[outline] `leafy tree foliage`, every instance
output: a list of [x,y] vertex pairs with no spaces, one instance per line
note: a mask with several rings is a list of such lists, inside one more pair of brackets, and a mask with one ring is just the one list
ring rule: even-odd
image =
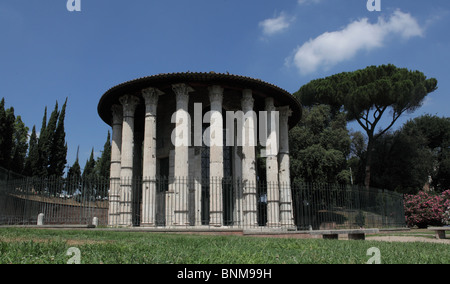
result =
[[64,173],[67,151],[67,145],[65,141],[64,119],[67,103],[67,98],[60,112],[58,108],[57,102],[47,124],[47,107],[45,110],[40,134],[38,139],[36,128],[34,125],[31,134],[28,138],[29,129],[23,122],[21,116],[14,116],[14,108],[5,109],[5,101],[3,97],[0,103],[0,166],[17,173],[29,176],[38,176],[43,177],[52,176],[61,177]]
[[[450,118],[446,117],[441,118],[436,116],[426,115],[417,118],[406,123],[401,131],[413,139],[416,139],[422,142],[421,147],[427,149],[431,154],[428,162],[430,166],[429,174],[432,179],[432,186],[439,191],[444,191],[450,188]],[[426,160],[421,160],[422,163],[427,162]]]
[[80,190],[81,186],[81,169],[79,163],[79,148],[78,146],[77,152],[76,159],[74,163],[69,169],[67,175],[67,190],[68,194],[72,195],[73,194]]
[[78,147],[76,159],[74,163],[69,169],[67,176],[67,177],[69,181],[73,180],[77,181],[81,179],[81,169],[79,163],[79,147]]
[[97,174],[100,178],[104,178],[109,179],[110,175],[110,171],[111,151],[111,141],[110,132],[108,131],[107,137],[107,141],[105,142],[102,154],[97,160],[96,163],[95,170]]
[[67,162],[66,160],[67,152],[67,146],[65,140],[64,120],[67,103],[67,98],[60,112],[58,108],[58,102],[56,102],[54,110],[53,109],[47,124],[47,107],[45,110],[38,142],[38,148],[39,158],[36,167],[33,171],[33,175],[44,177],[45,176],[52,176],[61,177],[64,173],[64,169]]
[[32,176],[38,176],[43,177],[47,175],[47,170],[46,163],[48,155],[47,150],[46,152],[47,138],[47,134],[46,130],[47,124],[47,107],[45,107],[40,133],[38,140],[38,146],[37,144],[38,152],[38,159],[36,163],[35,167],[32,172]]
[[[450,186],[450,175],[448,170],[450,146],[450,119],[429,115],[425,115],[411,120],[404,124],[402,128],[394,132],[388,132],[376,141],[373,148],[375,153],[372,163],[372,185],[376,187],[383,188],[409,194],[415,194],[427,184],[439,192],[447,190]],[[364,177],[359,174],[357,178],[361,181]],[[365,155],[361,155],[361,160],[363,165]],[[362,172],[365,170],[360,168],[359,171]]]
[[373,186],[410,194],[414,194],[426,184],[429,175],[433,167],[433,156],[429,148],[424,147],[425,139],[421,136],[411,136],[401,130],[394,133],[388,133],[378,139],[374,144],[374,152],[378,154],[374,156],[372,163],[372,169],[373,173],[372,182]]
[[0,141],[0,166],[10,170],[12,160],[13,142],[15,118],[14,112],[14,108],[5,109],[5,102],[4,97],[0,103],[0,134],[1,132]]
[[95,166],[94,153],[94,149],[92,149],[90,156],[91,157],[87,160],[85,165],[84,168],[82,176],[83,179],[92,179],[96,177],[97,176],[95,172]]
[[350,183],[350,174],[347,168],[346,158],[349,154],[350,150],[350,137],[346,126],[346,122],[344,114],[332,115],[330,106],[324,105],[318,105],[304,110],[303,117],[298,126],[290,131],[291,172],[294,173],[293,178],[294,182],[299,181],[327,183]]
[[65,115],[67,103],[67,98],[61,110],[58,114],[58,121],[51,141],[49,141],[49,147],[50,151],[49,160],[49,175],[58,176],[62,176],[64,173],[65,166],[67,162],[66,155],[67,157],[67,144],[65,140],[65,132],[64,125]]
[[26,158],[23,174],[27,176],[33,176],[33,174],[36,170],[39,157],[38,140],[36,132],[36,128],[34,125],[32,131],[29,141],[29,149],[28,154]]
[[[348,121],[356,120],[366,133],[368,140],[365,162],[365,185],[369,188],[371,177],[371,170],[374,142],[391,128],[402,114],[416,110],[421,104],[427,95],[437,89],[437,80],[433,78],[429,79],[420,71],[412,71],[389,64],[380,66],[370,66],[365,69],[337,74],[326,78],[312,81],[301,88],[297,93],[303,105],[326,104],[331,106],[332,113],[337,113],[342,110],[346,112]],[[390,120],[387,126],[375,133],[381,119],[385,116],[390,110]]]
[[55,176],[56,174],[54,162],[55,158],[55,144],[54,142],[56,127],[58,120],[59,113],[58,108],[58,102],[56,102],[55,107],[53,111],[50,116],[48,123],[43,134],[41,133],[43,137],[42,145],[43,153],[45,154],[42,167],[45,169],[46,175],[51,176]]
[[27,144],[29,128],[25,126],[20,116],[15,116],[13,106],[5,110],[5,99],[3,98],[0,102],[0,166],[4,168],[21,174],[24,168],[26,154],[28,149],[28,144]]
[[10,169],[15,172],[20,173],[24,172],[25,161],[27,153],[28,147],[28,134],[29,128],[25,126],[20,116],[16,116],[13,134],[12,158]]

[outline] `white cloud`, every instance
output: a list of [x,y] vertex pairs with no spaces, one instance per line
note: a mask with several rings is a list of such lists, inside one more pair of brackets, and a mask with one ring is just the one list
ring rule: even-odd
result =
[[293,63],[303,75],[315,72],[320,68],[327,69],[334,66],[339,63],[353,58],[358,52],[364,50],[369,51],[373,49],[382,47],[388,36],[399,36],[405,39],[423,35],[423,30],[412,15],[396,10],[387,21],[380,16],[377,23],[372,24],[365,18],[351,23],[341,30],[332,32],[326,32],[314,39],[311,39],[295,50],[293,57],[286,59],[287,64]]
[[430,107],[430,106],[434,105],[433,98],[429,96],[427,96],[422,103],[422,107]]
[[305,4],[316,4],[322,1],[320,0],[298,0],[298,4],[302,5]]
[[285,13],[281,13],[278,17],[267,19],[259,23],[259,25],[263,30],[263,34],[267,36],[271,36],[278,33],[282,32],[290,27],[291,23],[293,22],[294,18],[287,16]]

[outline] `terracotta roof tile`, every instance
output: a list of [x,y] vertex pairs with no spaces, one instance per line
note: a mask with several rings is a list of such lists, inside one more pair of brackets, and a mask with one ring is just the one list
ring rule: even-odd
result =
[[100,100],[98,107],[99,114],[104,121],[109,124],[111,123],[111,114],[110,110],[112,105],[118,102],[118,98],[125,94],[134,93],[138,92],[142,89],[149,87],[161,88],[166,87],[172,84],[181,83],[199,83],[225,85],[230,88],[243,89],[248,88],[253,90],[256,95],[261,96],[270,96],[281,102],[285,105],[290,105],[294,112],[294,114],[290,121],[291,128],[301,119],[301,105],[292,94],[281,88],[273,84],[257,79],[245,76],[212,72],[193,72],[165,73],[139,78],[125,82],[111,88],[104,94]]

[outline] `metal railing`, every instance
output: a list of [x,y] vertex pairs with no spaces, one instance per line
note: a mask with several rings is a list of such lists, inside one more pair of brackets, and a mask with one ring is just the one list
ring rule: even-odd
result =
[[101,220],[106,220],[108,212],[108,196],[109,184],[107,180],[95,179],[97,180],[70,180],[59,178],[26,178],[6,182],[0,185],[0,224],[5,225],[35,225],[39,214],[43,213],[45,217],[45,223],[55,225],[67,225],[90,224],[93,217],[97,217]]
[[293,186],[293,195],[295,223],[299,229],[328,229],[361,228],[361,227],[374,228],[405,227],[404,203],[402,194],[390,191],[351,185],[323,184],[304,183]]
[[[219,223],[223,226],[238,228],[259,227],[267,226],[269,222],[280,218],[284,207],[283,200],[291,200],[293,223],[297,230],[320,229],[405,227],[403,195],[391,191],[347,185],[302,183],[294,184],[268,184],[262,180],[253,185],[238,179],[227,178],[202,180],[193,178],[179,179],[162,178],[150,179],[135,178],[126,183],[122,180],[94,179],[69,180],[60,178],[25,178],[6,182],[0,183],[0,225],[35,225],[39,214],[45,214],[45,224],[91,224],[93,218],[97,216],[100,226],[107,226],[111,220],[108,216],[111,202],[111,188],[121,189],[124,184],[128,184],[131,195],[129,199],[129,215],[133,226],[140,226],[143,219],[143,211],[153,210],[155,226],[169,226],[180,218],[185,226],[214,226],[210,222]],[[151,181],[154,185],[154,193],[147,195],[142,193]],[[250,213],[254,215],[251,220],[245,216]],[[118,204],[118,218],[120,218],[120,204]],[[143,209],[147,205],[152,209]],[[272,199],[278,195],[278,200]]]

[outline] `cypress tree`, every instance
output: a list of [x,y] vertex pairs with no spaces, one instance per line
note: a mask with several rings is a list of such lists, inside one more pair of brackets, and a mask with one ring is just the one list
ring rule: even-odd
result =
[[65,166],[67,162],[67,145],[65,139],[65,134],[64,125],[65,115],[67,103],[67,98],[59,114],[58,121],[53,137],[51,141],[50,149],[49,162],[49,174],[61,177],[64,173]]
[[55,156],[56,152],[55,147],[55,141],[54,141],[57,124],[58,119],[59,115],[58,106],[58,102],[56,102],[55,107],[53,111],[50,116],[46,129],[46,144],[45,146],[47,155],[45,161],[45,166],[47,169],[47,175],[50,177],[57,176],[56,168],[55,164],[57,159]]
[[[15,121],[14,108],[12,107],[5,111],[2,115],[1,124],[2,124],[1,129],[1,136],[2,136],[0,156],[0,166],[1,166],[7,169],[10,169],[12,161],[13,156],[14,144],[13,138]],[[2,101],[3,107],[4,111],[4,98]]]
[[67,97],[60,113],[58,110],[58,103],[57,101],[55,107],[47,124],[47,106],[45,109],[39,139],[37,137],[35,125],[28,143],[28,134],[29,128],[25,126],[20,116],[15,116],[13,107],[5,110],[5,100],[3,97],[0,103],[0,166],[18,173],[22,173],[26,175],[43,177],[54,176],[60,177],[64,174],[67,152],[67,144],[65,140],[64,120],[67,103]]
[[7,138],[2,134],[5,133],[6,121],[6,114],[4,106],[5,106],[5,100],[3,97],[2,100],[0,102],[0,133],[3,135],[0,135],[0,166],[4,166],[3,156],[4,156],[3,146],[5,142],[5,138]]
[[47,159],[48,155],[47,146],[47,140],[48,142],[46,127],[47,129],[47,107],[45,107],[44,115],[43,118],[39,137],[38,142],[38,160],[37,160],[35,168],[33,170],[33,175],[43,177],[47,175]]
[[111,140],[110,133],[108,130],[107,140],[104,146],[101,157],[97,159],[96,168],[96,172],[99,177],[108,179],[110,176],[110,170],[111,150]]
[[62,177],[64,174],[65,166],[67,162],[67,144],[65,140],[65,135],[64,122],[67,103],[67,98],[60,112],[58,109],[58,102],[56,102],[55,107],[50,116],[50,117],[47,123],[47,107],[45,108],[44,117],[43,117],[40,135],[38,141],[38,160],[36,164],[36,172],[33,168],[33,175],[44,177]]
[[82,177],[84,179],[92,179],[94,176],[95,178],[95,165],[96,163],[94,159],[94,149],[92,149],[90,157],[86,162],[83,172]]
[[76,160],[72,166],[70,168],[67,176],[69,180],[72,179],[80,179],[81,177],[81,169],[79,163],[79,145],[78,148],[77,153]]
[[38,141],[36,132],[36,128],[34,125],[32,131],[29,141],[28,152],[25,163],[23,174],[29,176],[35,176],[36,172],[38,172],[38,170],[36,167],[38,163],[39,157]]
[[68,183],[68,192],[69,194],[73,194],[79,187],[79,186],[81,179],[81,169],[79,163],[79,146],[77,152],[76,160],[72,166],[70,168],[67,175]]
[[14,123],[13,140],[12,159],[10,169],[17,173],[22,173],[24,169],[25,161],[26,153],[27,155],[28,145],[27,141],[28,139],[28,134],[29,128],[25,126],[25,125],[22,121],[21,116],[17,116]]
[[89,198],[93,197],[95,194],[96,178],[95,169],[94,150],[93,148],[90,157],[86,162],[83,172],[82,177],[83,183],[83,187],[82,191],[83,195]]

